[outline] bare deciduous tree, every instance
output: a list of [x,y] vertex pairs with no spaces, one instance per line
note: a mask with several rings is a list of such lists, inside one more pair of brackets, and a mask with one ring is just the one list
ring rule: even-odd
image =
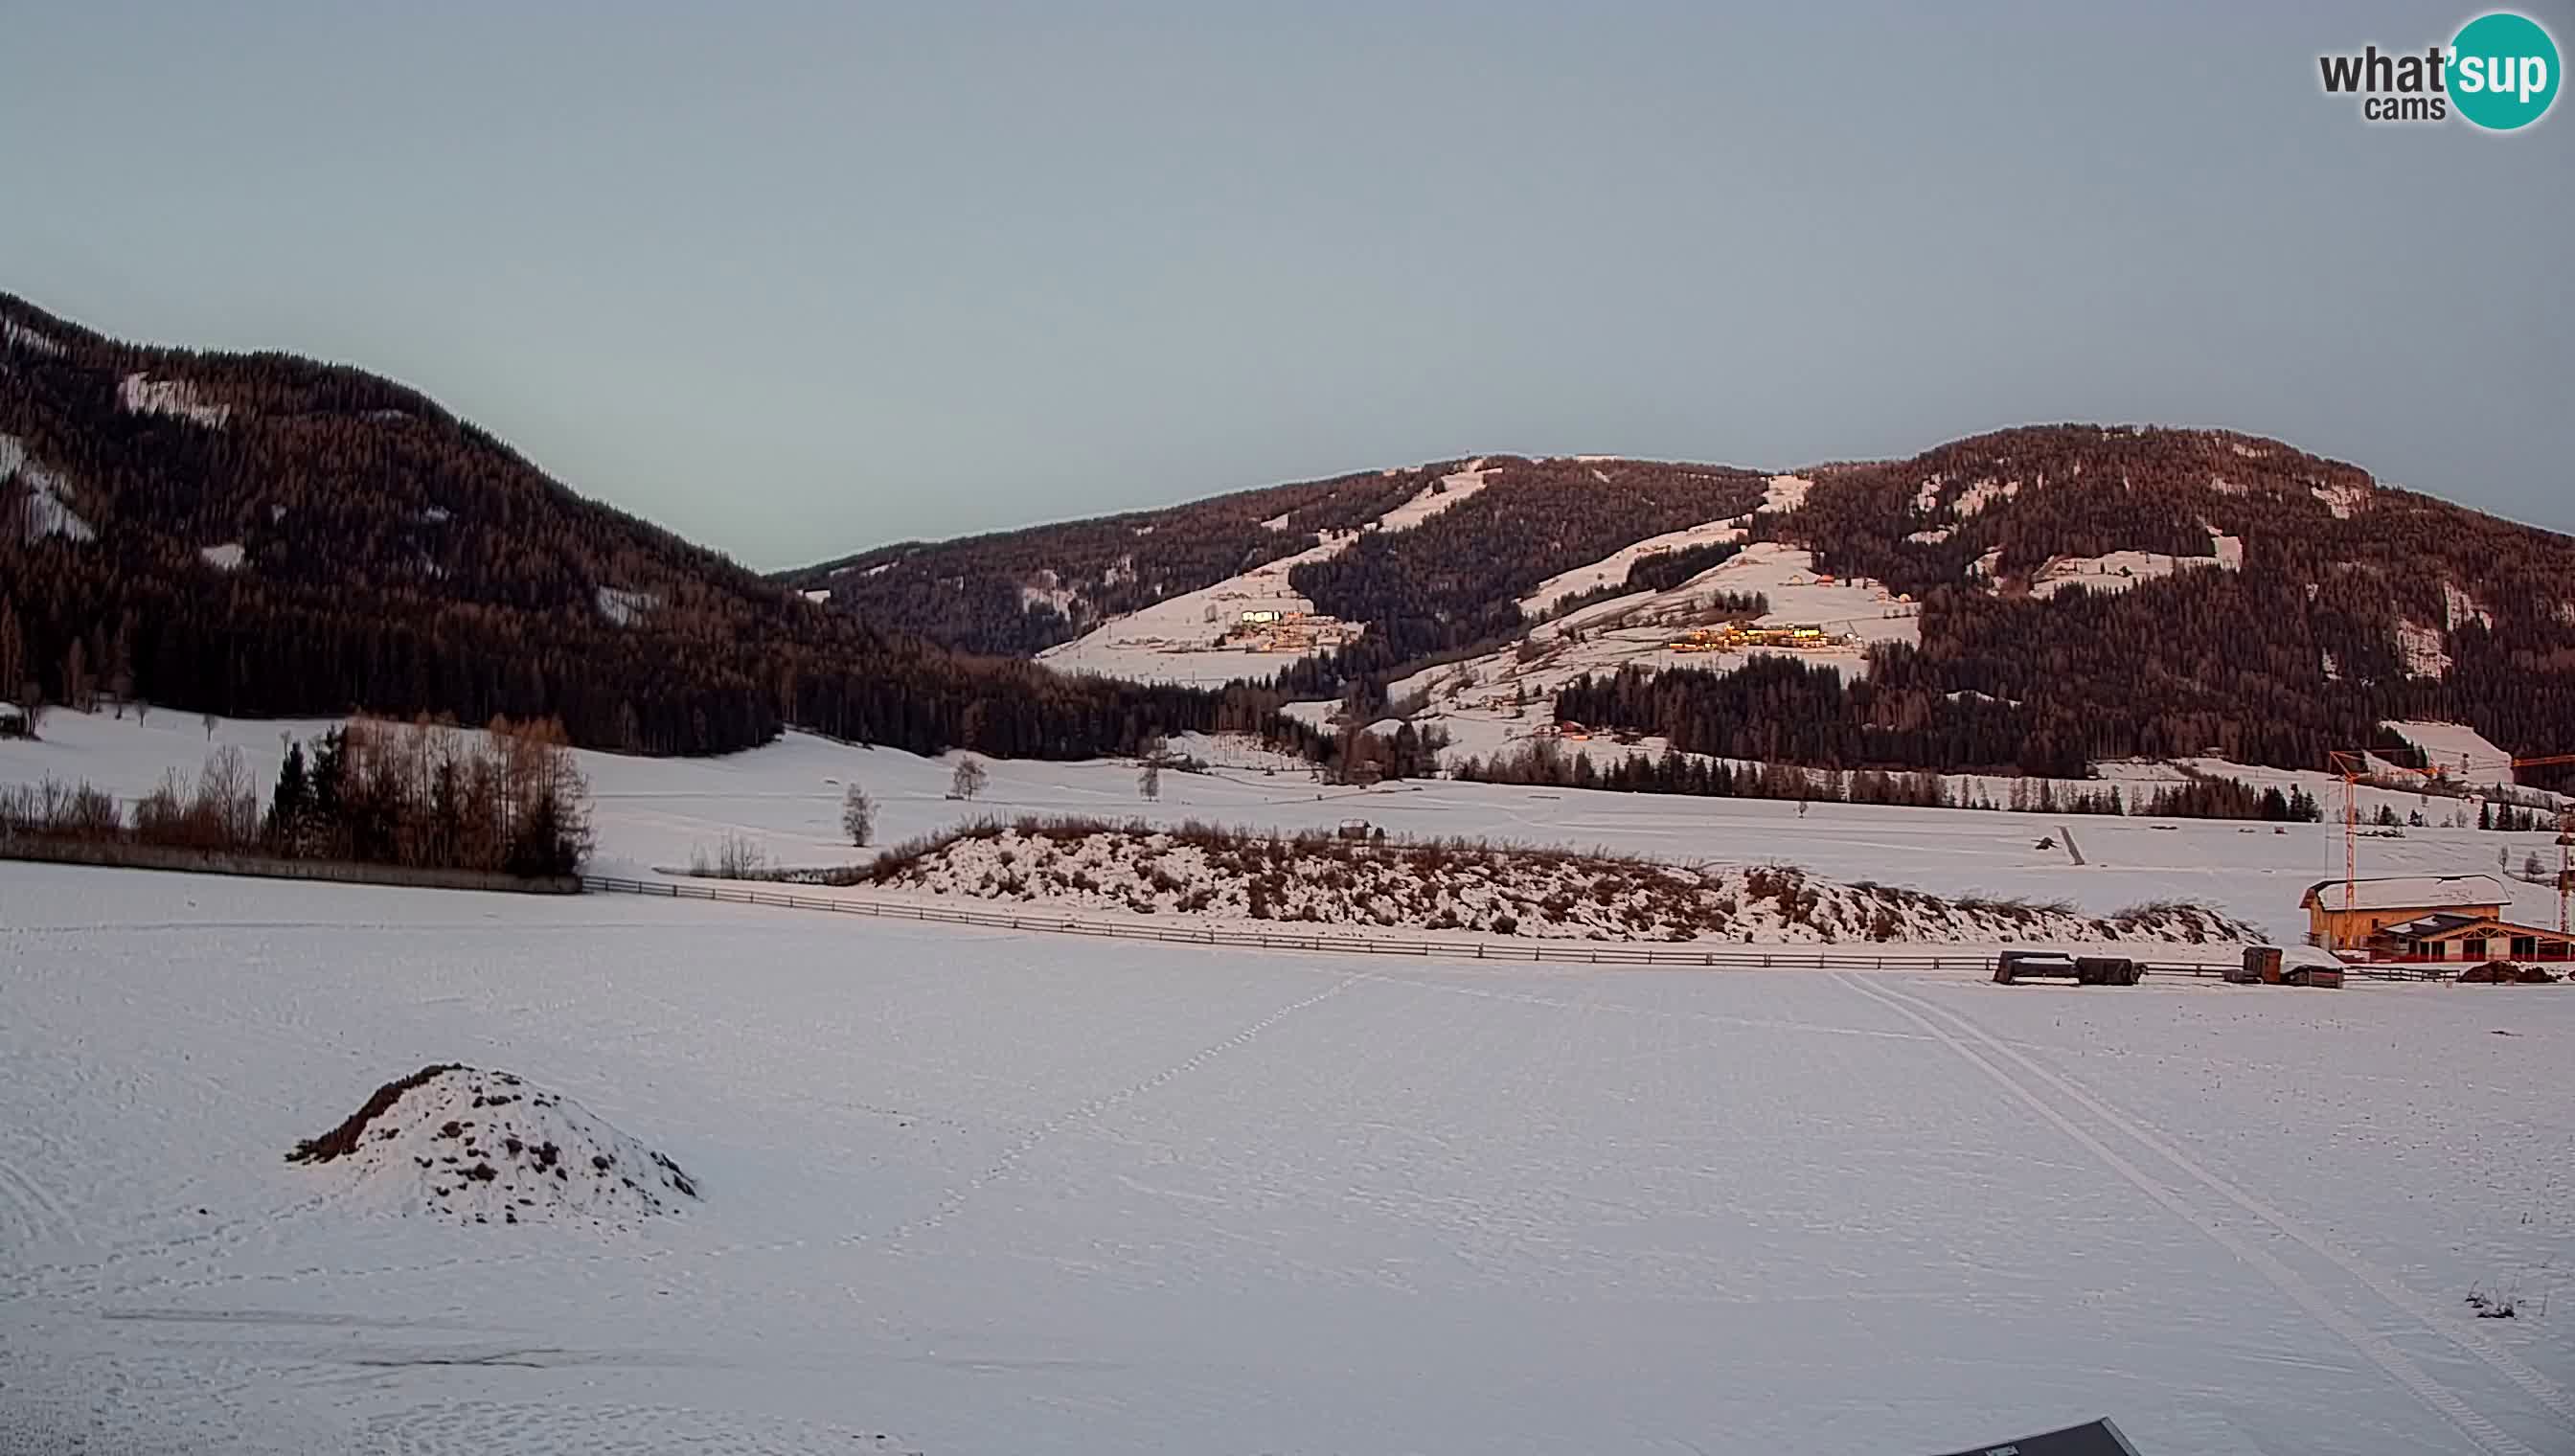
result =
[[955,797],[968,800],[976,798],[989,782],[989,773],[979,758],[969,755],[961,758],[952,776],[950,794]]
[[866,846],[873,837],[876,809],[875,803],[860,785],[852,783],[844,795],[841,824],[855,846]]

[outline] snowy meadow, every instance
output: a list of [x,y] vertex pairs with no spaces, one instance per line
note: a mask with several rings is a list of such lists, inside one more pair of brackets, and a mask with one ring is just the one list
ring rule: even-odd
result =
[[[1942,1451],[2108,1413],[2149,1453],[2565,1450],[2574,1439],[2575,1095],[2565,1079],[2575,997],[2553,988],[2357,986],[2340,994],[2173,984],[2094,992],[1887,973],[1559,971],[1108,943],[617,897],[537,898],[5,864],[0,880],[0,1411],[19,1449],[237,1451]],[[650,1220],[477,1223],[416,1212],[337,1165],[285,1161],[391,1078],[445,1060],[514,1075],[686,1168],[699,1195]],[[2477,1319],[2468,1296],[2518,1299],[2519,1318]]]

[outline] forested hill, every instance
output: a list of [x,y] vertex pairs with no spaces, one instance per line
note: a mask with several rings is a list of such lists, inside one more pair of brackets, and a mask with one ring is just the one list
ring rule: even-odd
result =
[[[1634,672],[1581,686],[1564,716],[1733,755],[1853,767],[2082,771],[2103,757],[2221,753],[2246,761],[2316,768],[2330,749],[2386,743],[2378,725],[2404,719],[2465,722],[2516,752],[2575,751],[2575,540],[2376,483],[2364,470],[2262,438],[2220,431],[2051,424],[1965,438],[1905,460],[1827,464],[1776,477],[1742,469],[1601,458],[1484,458],[1218,497],[1189,506],[934,545],[905,544],[789,576],[866,621],[982,651],[1030,653],[1124,613],[1358,530],[1287,575],[1317,612],[1366,627],[1350,646],[1311,660],[1283,656],[1276,683],[1297,697],[1387,702],[1390,687],[1432,660],[1469,658],[1509,677],[1539,612],[1523,607],[1543,580],[1641,552],[1583,589],[1605,595],[1673,587],[1751,541],[1804,547],[1818,572],[1875,580],[1919,606],[1919,645],[1880,648],[1859,685],[1828,674]],[[1398,531],[1367,528],[1439,481],[1472,477],[1474,493]],[[1690,552],[1644,547],[1665,534],[1722,528]]]
[[1057,677],[1023,662],[973,659],[817,606],[712,552],[567,490],[495,439],[413,390],[358,370],[275,353],[215,354],[119,343],[0,293],[0,697],[80,704],[108,695],[234,715],[433,714],[459,719],[559,717],[581,744],[647,752],[715,752],[760,743],[788,725],[924,751],[961,744],[1000,754],[1071,756],[1127,748],[1152,731],[1262,719],[1257,703]]
[[[2366,472],[2264,439],[2223,432],[2067,425],[2010,430],[1955,442],[1908,460],[1816,468],[1802,509],[1761,522],[1762,533],[1811,548],[1819,570],[1878,579],[1921,600],[1919,647],[1880,648],[1860,682],[1773,662],[1731,674],[1677,673],[1576,685],[1558,706],[1569,717],[1668,736],[1680,747],[1833,766],[1994,767],[2077,774],[2101,758],[2218,753],[2242,761],[2315,768],[2332,749],[2389,744],[2388,720],[2459,721],[2516,754],[2575,751],[2575,539],[2375,483]],[[2524,781],[2564,785],[2563,770],[2538,770]]]
[[967,651],[1026,656],[1071,639],[1099,621],[1206,586],[1314,546],[1321,535],[1353,532],[1429,486],[1443,466],[1366,473],[1224,494],[1169,508],[1059,523],[936,543],[904,542],[777,575],[776,581],[793,589],[830,592],[834,608]]
[[[1034,654],[1115,617],[1312,548],[1324,537],[1364,533],[1334,558],[1294,568],[1291,583],[1325,613],[1375,629],[1346,667],[1354,673],[1510,631],[1522,620],[1515,601],[1550,575],[1589,564],[1642,537],[1750,512],[1762,499],[1763,477],[1734,468],[1601,458],[1536,460],[1496,456],[1372,472],[1222,495],[1163,510],[1068,522],[939,543],[905,543],[779,575],[782,585],[830,592],[834,608],[972,652]],[[1379,519],[1472,464],[1481,480],[1472,494],[1408,530],[1377,532]]]

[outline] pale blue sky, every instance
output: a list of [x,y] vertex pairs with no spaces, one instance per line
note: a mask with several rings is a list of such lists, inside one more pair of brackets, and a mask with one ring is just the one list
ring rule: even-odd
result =
[[[2362,124],[2353,101],[2319,94],[2318,51],[2431,45],[2475,11],[2426,4],[1251,5],[203,3],[0,2],[0,286],[110,333],[178,343],[316,353],[400,377],[490,428],[573,485],[767,569],[906,537],[953,535],[1469,452],[1612,453],[1773,466],[1912,451],[1999,424],[2070,419],[2223,426],[2272,434],[2403,483],[2562,530],[2575,529],[2575,118],[2560,112],[2526,135]],[[2572,38],[2568,0],[2529,9]]]

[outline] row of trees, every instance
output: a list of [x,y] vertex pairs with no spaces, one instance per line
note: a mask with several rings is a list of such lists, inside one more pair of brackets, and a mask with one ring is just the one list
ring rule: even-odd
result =
[[503,871],[524,876],[573,873],[591,850],[587,786],[559,723],[494,721],[479,734],[429,723],[394,723],[361,718],[305,743],[287,742],[262,834],[270,851],[291,856]]
[[2319,820],[2321,805],[2302,789],[2257,788],[2231,778],[2205,778],[2162,787],[2132,803],[2117,784],[2095,788],[2035,777],[2011,777],[1998,798],[1989,785],[1923,771],[1817,770],[1776,762],[1738,763],[1681,752],[1630,753],[1602,767],[1586,752],[1567,753],[1556,740],[1540,738],[1489,759],[1465,757],[1453,764],[1453,777],[1471,781],[1726,797],[2022,811],[2045,814],[2125,814],[2242,818],[2285,822]]
[[2121,813],[2125,807],[2120,788],[2079,789],[2047,779],[2013,778],[1999,800],[1987,788],[1921,771],[1807,769],[1778,762],[1738,763],[1671,750],[1655,755],[1632,751],[1602,767],[1586,750],[1567,753],[1555,739],[1539,738],[1488,759],[1466,756],[1452,764],[1453,777],[1472,781],[1721,797],[1755,798],[1815,802],[1996,809],[2050,813]]
[[210,753],[193,779],[174,767],[128,811],[115,798],[87,784],[67,787],[54,780],[0,791],[0,825],[16,832],[204,850],[545,876],[574,873],[592,848],[587,788],[558,724],[494,722],[480,734],[428,723],[407,724],[359,719],[307,741],[286,740],[276,781],[263,809],[257,780],[242,749],[229,744]]
[[2316,822],[2322,818],[2321,805],[2301,787],[2293,786],[2285,796],[2277,786],[2254,787],[2234,778],[2203,777],[2161,788],[2139,806],[2140,812],[2156,816],[2253,819],[2277,822]]

